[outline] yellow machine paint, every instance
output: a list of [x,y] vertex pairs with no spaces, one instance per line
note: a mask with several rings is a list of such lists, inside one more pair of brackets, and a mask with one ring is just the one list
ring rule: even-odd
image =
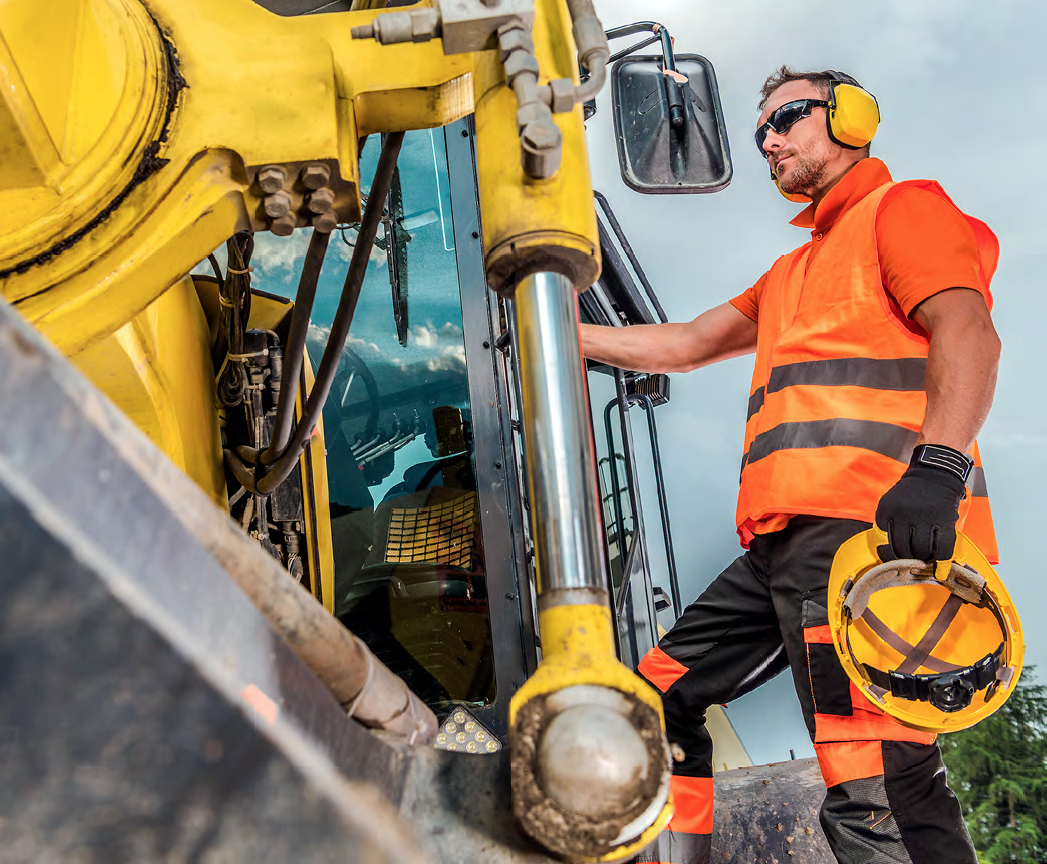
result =
[[[549,180],[531,180],[521,169],[515,95],[506,86],[497,51],[444,56],[439,41],[389,46],[351,38],[351,27],[373,20],[380,4],[359,0],[351,13],[287,18],[272,15],[248,0],[6,0],[0,7],[0,292],[125,411],[164,452],[219,503],[225,495],[207,318],[187,273],[236,231],[268,229],[256,175],[266,166],[281,165],[293,178],[304,164],[320,161],[331,169],[336,215],[345,223],[361,216],[358,141],[378,132],[439,127],[476,111],[478,180],[489,283],[507,293],[517,278],[542,270],[562,273],[582,291],[600,275],[599,245],[580,106],[554,117],[563,137],[561,167]],[[510,723],[525,700],[584,682],[630,694],[662,717],[659,696],[615,658],[609,608],[576,605],[549,608],[540,615],[544,662],[512,700]],[[322,429],[304,458],[307,530],[319,550],[319,565],[311,559],[313,589],[332,611],[334,583]],[[543,78],[578,78],[570,17],[564,0],[536,0],[533,36]],[[646,845],[669,821],[668,805],[638,840],[598,860],[622,860]],[[275,329],[289,307],[268,309],[260,302],[258,311]],[[305,192],[291,191],[296,212]]]
[[127,324],[71,357],[72,362],[143,430],[153,442],[222,507],[226,506],[226,485],[222,469],[219,424],[212,395],[213,377],[210,354],[211,342],[206,318],[192,280],[188,276],[178,282]]
[[[44,0],[6,0],[0,14],[0,292],[125,408],[169,455],[217,499],[222,495],[213,421],[202,420],[199,436],[189,435],[173,417],[202,417],[202,405],[186,412],[188,395],[157,385],[169,373],[160,366],[143,370],[139,385],[107,366],[122,352],[156,356],[158,298],[236,230],[266,228],[255,176],[263,165],[283,165],[292,175],[309,160],[334,167],[335,207],[342,221],[360,219],[357,142],[364,135],[381,131],[438,127],[478,109],[478,165],[489,269],[503,281],[519,271],[520,256],[574,273],[576,287],[585,288],[599,273],[599,254],[580,107],[556,118],[564,137],[562,169],[550,180],[530,181],[520,169],[514,100],[494,51],[445,57],[438,42],[388,46],[350,38],[351,27],[374,17],[375,8],[335,16],[277,17],[247,0],[155,0],[146,7],[134,0]],[[544,75],[577,77],[568,14],[563,0],[538,2],[534,37]],[[199,322],[178,326],[199,350]],[[48,20],[48,40],[37,38],[41,16]]]
[[[568,113],[553,115],[563,137],[562,166],[550,179],[537,181],[526,176],[520,162],[516,118],[517,103],[513,93],[504,84],[504,74],[496,52],[486,52],[476,57],[476,101],[477,161],[488,282],[494,290],[510,293],[517,279],[537,270],[550,270],[570,277],[577,290],[586,290],[600,275],[599,243],[580,104]],[[537,2],[533,37],[543,79],[562,77],[579,81],[569,15],[564,2]]]
[[[471,56],[443,57],[438,43],[389,47],[350,38],[351,26],[374,17],[373,11],[283,19],[246,0],[154,2],[147,9],[133,0],[52,0],[48,40],[38,39],[39,4],[15,0],[0,6],[0,32],[8,53],[0,68],[4,98],[0,105],[0,164],[36,165],[36,169],[4,169],[0,231],[0,290],[65,353],[74,353],[124,325],[236,230],[266,228],[259,189],[251,187],[259,167],[280,163],[292,171],[308,160],[334,165],[335,206],[341,219],[354,222],[360,215],[357,154],[358,137],[379,131],[442,126],[472,111]],[[79,63],[92,64],[101,51],[112,74],[83,84]],[[100,133],[85,141],[88,127]]]

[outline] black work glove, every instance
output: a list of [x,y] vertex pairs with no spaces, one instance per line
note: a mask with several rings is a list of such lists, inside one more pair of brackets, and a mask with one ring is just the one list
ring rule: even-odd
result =
[[882,562],[897,559],[917,559],[929,562],[951,560],[955,546],[959,504],[966,494],[964,480],[956,474],[944,469],[923,464],[912,464],[902,476],[880,499],[875,516],[876,526],[887,533],[889,543],[878,547],[877,552]]

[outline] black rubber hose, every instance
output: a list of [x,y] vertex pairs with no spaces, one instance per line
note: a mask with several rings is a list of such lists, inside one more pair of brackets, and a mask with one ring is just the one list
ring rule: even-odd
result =
[[320,232],[314,228],[306,255],[296,295],[284,358],[282,378],[288,382],[288,386],[282,387],[274,424],[270,445],[262,457],[263,464],[274,463],[287,445],[291,434],[297,390],[303,364],[307,333],[319,278],[330,237],[330,233]]
[[[265,477],[255,483],[252,490],[265,496],[278,487],[291,472],[308,445],[331,388],[357,305],[370,254],[388,195],[398,156],[404,137],[404,132],[393,132],[386,136],[368,197],[367,203],[326,348],[317,372],[313,388],[290,442]],[[226,449],[225,458],[239,481],[249,470],[235,453]]]

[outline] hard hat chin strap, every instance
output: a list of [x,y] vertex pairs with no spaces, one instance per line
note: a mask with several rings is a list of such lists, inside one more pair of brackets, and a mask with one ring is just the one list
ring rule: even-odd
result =
[[1005,677],[1009,681],[1011,671],[1009,667],[1002,669],[1000,663],[1004,646],[1003,642],[995,651],[973,665],[956,671],[926,675],[909,674],[896,671],[884,672],[867,665],[863,668],[874,686],[898,698],[917,701],[926,701],[943,712],[950,713],[964,709],[970,705],[976,692],[994,685],[1002,679],[1001,672],[1006,673]]
[[[878,699],[889,692],[897,698],[926,701],[945,713],[959,711],[970,705],[975,692],[992,687],[986,698],[992,696],[997,682],[1007,683],[1013,671],[1010,667],[1000,668],[1004,644],[973,665],[963,668],[931,656],[931,652],[940,641],[965,602],[991,609],[1005,636],[1006,627],[997,604],[986,588],[986,580],[971,568],[954,562],[948,576],[942,581],[937,580],[925,562],[916,560],[897,560],[871,568],[856,581],[850,580],[842,588],[842,603],[847,619],[844,635],[848,653],[870,683],[869,692]],[[939,584],[951,593],[927,631],[915,646],[906,641],[867,608],[872,595],[887,588]],[[849,625],[854,620],[863,620],[884,642],[906,657],[896,670],[883,671],[862,663],[856,658],[850,644]],[[913,675],[921,666],[934,670],[935,674]]]

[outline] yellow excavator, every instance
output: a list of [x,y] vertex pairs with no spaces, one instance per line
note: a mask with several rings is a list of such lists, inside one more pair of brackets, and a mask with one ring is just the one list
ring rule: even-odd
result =
[[[623,181],[641,193],[715,192],[731,180],[730,154],[712,66],[700,55],[676,54],[667,29],[651,21],[605,31],[589,0],[434,0],[409,6],[366,0],[0,0],[0,620],[0,844],[4,860],[397,861],[624,861],[642,850],[669,822],[671,761],[658,695],[631,671],[657,639],[659,617],[681,612],[653,410],[669,398],[667,379],[585,364],[578,343],[578,318],[615,326],[664,320],[662,309],[606,199],[592,191],[583,124],[609,81]],[[657,587],[640,501],[632,422],[642,415],[653,454],[668,577]],[[735,829],[766,850],[786,817],[754,802]],[[728,722],[717,713],[722,767],[748,764]],[[794,789],[819,783],[809,766],[774,776]],[[638,42],[612,55],[608,39],[639,36]],[[769,780],[738,775],[738,790]]]

